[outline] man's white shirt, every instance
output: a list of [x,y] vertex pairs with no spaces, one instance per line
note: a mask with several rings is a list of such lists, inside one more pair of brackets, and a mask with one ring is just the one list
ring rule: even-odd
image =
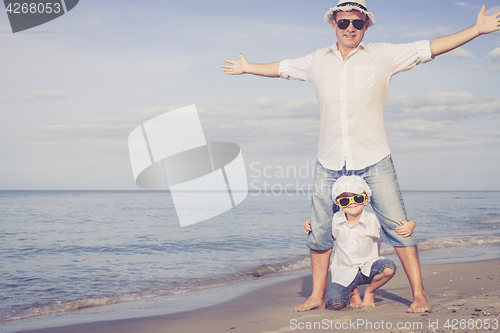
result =
[[362,43],[343,60],[336,43],[331,47],[320,49],[304,57],[281,61],[279,68],[279,76],[285,79],[309,81],[313,83],[319,105],[321,118],[318,153],[318,159],[322,165],[331,170],[341,170],[345,164],[347,170],[359,170],[375,164],[390,154],[383,119],[383,113],[391,77],[396,74],[412,68],[418,64],[432,60],[429,40],[408,44]]
[[363,210],[360,220],[356,224],[351,226],[347,222],[344,211],[341,210],[334,215],[332,221],[332,234],[336,241],[337,245],[331,265],[331,270],[332,282],[340,284],[346,287],[353,281],[360,268],[362,274],[369,277],[372,264],[379,259],[384,259],[379,255],[380,247],[380,223],[374,214]]

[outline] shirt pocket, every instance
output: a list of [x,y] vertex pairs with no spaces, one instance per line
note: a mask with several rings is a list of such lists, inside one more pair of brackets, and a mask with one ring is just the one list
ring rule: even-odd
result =
[[358,241],[357,248],[358,246],[358,251],[361,256],[366,257],[370,255],[373,249],[373,246],[374,242],[372,238],[366,235],[363,235]]
[[374,87],[375,83],[375,78],[376,66],[374,65],[367,65],[363,66],[356,66],[355,69],[355,87],[357,88],[366,89],[370,89]]
[[376,243],[376,240],[370,236],[371,233],[367,230],[365,230],[358,233],[357,238],[354,242],[355,248],[356,253],[357,252],[358,256],[365,258],[371,255],[374,248],[374,244]]

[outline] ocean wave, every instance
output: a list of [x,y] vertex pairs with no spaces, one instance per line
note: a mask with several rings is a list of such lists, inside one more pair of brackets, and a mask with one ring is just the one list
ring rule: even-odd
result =
[[[474,236],[452,237],[435,238],[423,240],[417,242],[419,252],[446,248],[457,247],[478,246],[500,242],[500,235],[491,235],[487,236]],[[287,272],[299,270],[311,267],[311,262],[309,256],[295,260],[285,261],[286,262],[261,265],[251,270],[251,276],[259,277],[271,274]],[[395,254],[394,248],[381,249],[381,256],[386,255]]]
[[480,236],[473,236],[451,237],[434,238],[418,242],[418,247],[419,251],[424,251],[443,248],[458,247],[476,246],[489,244],[493,243],[500,242],[500,235],[496,235]]
[[[31,318],[41,315],[51,315],[63,313],[69,311],[95,307],[148,299],[164,296],[177,295],[207,289],[221,287],[226,284],[217,280],[200,285],[195,282],[188,283],[181,289],[172,284],[167,285],[162,288],[155,290],[147,290],[142,293],[136,293],[117,295],[106,297],[93,297],[69,301],[57,301],[21,310],[15,310],[8,312],[0,313],[0,323],[3,323]],[[236,282],[240,280],[234,276],[224,279],[226,283]]]
[[122,297],[118,299],[114,299],[110,297],[94,298],[83,299],[66,302],[56,301],[52,304],[48,304],[37,307],[33,307],[25,310],[17,310],[7,318],[0,320],[0,322],[6,322],[16,320],[26,319],[31,317],[40,315],[57,314],[71,310],[75,310],[93,307],[113,304],[123,302],[138,300],[142,298],[137,296],[130,296],[126,297]]
[[[485,236],[485,235],[468,236],[454,237],[440,237],[429,239],[420,240],[417,242],[418,250],[419,252],[432,250],[437,249],[451,248],[458,247],[477,246],[495,243],[500,242],[500,235],[498,234]],[[385,255],[394,254],[395,252],[393,248],[390,248],[381,250],[381,255]]]
[[311,267],[311,262],[309,257],[305,257],[300,259],[296,260],[287,261],[282,263],[278,263],[263,265],[261,265],[251,270],[251,275],[257,277],[263,276],[276,273],[280,273],[299,270]]
[[[236,283],[251,278],[259,278],[281,273],[297,271],[311,267],[311,262],[309,256],[306,256],[295,259],[276,263],[264,264],[249,269],[245,272],[236,273],[224,276],[222,280],[219,277],[211,279],[203,279],[203,283],[195,279],[189,282],[182,283],[182,288],[174,284],[165,285],[161,288],[154,290],[150,289],[141,294],[136,293],[123,295],[115,295],[111,297],[93,298],[82,299],[66,302],[56,301],[50,304],[47,304],[23,310],[17,310],[5,315],[0,316],[0,323],[29,318],[34,316],[51,314],[55,314],[68,311],[113,304],[163,296],[182,294],[204,289],[221,287],[229,283]],[[418,248],[419,252],[445,248],[477,246],[500,242],[500,234],[480,236],[446,237],[427,239],[418,241]],[[381,249],[381,255],[387,255],[395,253],[393,248]]]

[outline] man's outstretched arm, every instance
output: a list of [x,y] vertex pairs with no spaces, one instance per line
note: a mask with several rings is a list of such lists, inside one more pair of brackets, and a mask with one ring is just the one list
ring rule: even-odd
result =
[[432,57],[434,57],[452,50],[468,42],[478,36],[483,34],[487,34],[496,31],[500,31],[500,12],[490,16],[485,16],[486,7],[484,4],[477,18],[476,24],[467,29],[455,34],[435,39],[430,42]]
[[232,65],[223,65],[222,68],[225,74],[232,75],[244,74],[245,73],[268,77],[279,77],[279,68],[280,62],[277,62],[265,64],[253,64],[249,63],[243,55],[239,53],[239,61],[229,60],[224,61]]

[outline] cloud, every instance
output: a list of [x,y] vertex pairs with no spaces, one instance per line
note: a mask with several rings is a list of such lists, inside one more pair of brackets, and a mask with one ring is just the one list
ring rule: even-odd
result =
[[455,5],[465,8],[471,8],[471,6],[464,2],[455,2]]
[[[478,13],[482,6],[482,2],[478,5],[473,5],[463,2],[455,2],[454,4],[457,6],[473,11],[477,11]],[[500,6],[494,6],[496,7],[487,8],[485,15],[491,15],[499,11],[500,11]]]
[[200,114],[205,114],[213,117],[223,115],[229,119],[239,118],[239,120],[244,119],[252,119],[256,120],[271,119],[296,118],[316,118],[318,105],[315,99],[284,101],[268,98],[259,98],[249,103],[233,102],[222,102],[206,104],[201,104],[197,106]]
[[[319,112],[316,100],[312,99],[285,101],[268,98],[261,98],[248,102],[222,101],[196,105],[207,141],[224,141],[238,143],[248,155],[275,157],[309,155],[316,151],[319,131]],[[500,139],[500,109],[500,97],[475,95],[469,92],[453,92],[434,91],[421,95],[399,94],[388,98],[385,114],[387,132],[395,148],[408,147],[443,147],[443,142],[450,146],[470,145],[479,144],[475,141],[489,142]],[[121,146],[126,146],[128,136],[132,130],[149,119],[178,108],[183,105],[171,105],[162,107],[128,110],[111,110],[97,117],[76,123],[61,123],[37,128],[36,137],[38,144],[64,144],[76,140],[86,140],[86,142],[121,142]]]
[[[260,98],[250,102],[232,102],[228,101],[198,104],[197,109],[202,122],[213,129],[238,128],[243,124],[268,122],[277,124],[285,120],[297,120],[306,118],[319,119],[317,103],[315,99],[288,101],[281,101],[268,98]],[[169,105],[171,106],[126,110],[110,110],[97,117],[75,123],[61,123],[37,128],[50,134],[50,132],[68,136],[82,135],[84,136],[108,133],[115,135],[120,135],[133,129],[148,120],[172,110],[182,107],[184,105]]]
[[464,58],[473,59],[475,58],[472,52],[472,51],[461,48],[458,48],[442,55],[442,57],[449,57]]
[[[392,152],[404,153],[441,154],[451,151],[482,156],[497,156],[500,145],[500,97],[476,95],[468,92],[431,91],[425,94],[398,94],[388,98],[385,115],[385,124]],[[233,142],[241,147],[246,161],[287,161],[294,164],[297,160],[313,158],[317,150],[319,130],[319,111],[316,99],[307,99],[286,101],[268,98],[261,98],[251,101],[221,101],[196,104],[207,142]],[[12,129],[4,134],[1,156],[20,156],[33,155],[40,156],[60,156],[85,165],[91,160],[101,163],[114,163],[124,170],[125,177],[129,175],[127,140],[131,131],[149,119],[186,105],[170,105],[150,108],[122,110],[114,109],[77,122],[63,121],[21,132]]]
[[496,12],[500,12],[500,6],[493,6],[495,7],[488,8],[486,11],[485,15],[492,15],[498,13]]
[[319,129],[319,111],[317,101],[313,99],[284,101],[266,98],[261,98],[248,103],[213,103],[204,105],[200,104],[198,110],[207,139],[211,141],[229,140],[239,144],[248,152],[265,155],[284,156],[307,154],[316,151]]
[[38,138],[47,139],[59,138],[72,139],[79,138],[90,139],[127,137],[130,132],[135,128],[146,121],[159,115],[182,106],[173,105],[169,107],[160,107],[139,109],[123,110],[110,110],[97,117],[90,118],[82,121],[70,123],[57,123],[46,126],[41,126],[36,128]]
[[440,36],[447,35],[454,31],[452,26],[435,26],[435,27],[428,29],[421,30],[414,32],[409,32],[403,35],[406,37],[417,38],[427,38],[436,36]]
[[[245,148],[246,152],[261,152],[265,155],[285,155],[314,152],[318,141],[319,125],[319,118],[318,105],[315,99],[288,101],[283,101],[266,98],[262,98],[249,102],[239,102],[225,101],[200,104],[196,105],[207,141],[223,141],[234,142]],[[37,140],[38,144],[66,144],[70,141],[85,140],[89,143],[96,140],[108,140],[121,141],[126,145],[128,136],[133,129],[152,118],[183,106],[182,104],[162,107],[127,110],[110,110],[100,116],[77,122],[69,123],[57,123],[37,128],[33,139]]]
[[37,92],[30,93],[24,98],[27,100],[32,100],[53,99],[57,99],[64,100],[69,99],[70,95],[71,94],[66,94],[61,92],[51,91],[41,91]]
[[475,64],[470,67],[475,70],[479,70],[496,71],[500,71],[500,63],[496,64],[489,64],[487,65]]
[[494,63],[500,63],[500,48],[495,48],[497,49],[492,50],[488,55],[489,60]]
[[482,96],[474,95],[469,92],[447,92],[433,91],[420,96],[414,95],[401,94],[390,98],[387,104],[386,113],[396,119],[402,119],[417,118],[435,121],[460,122],[468,119],[500,119],[500,97],[494,96]]
[[500,140],[500,97],[475,95],[468,92],[445,92],[435,91],[420,95],[401,94],[389,98],[386,109],[386,129],[392,145],[397,149],[412,148],[429,149],[433,147],[441,149],[445,148],[476,147],[482,148]]

